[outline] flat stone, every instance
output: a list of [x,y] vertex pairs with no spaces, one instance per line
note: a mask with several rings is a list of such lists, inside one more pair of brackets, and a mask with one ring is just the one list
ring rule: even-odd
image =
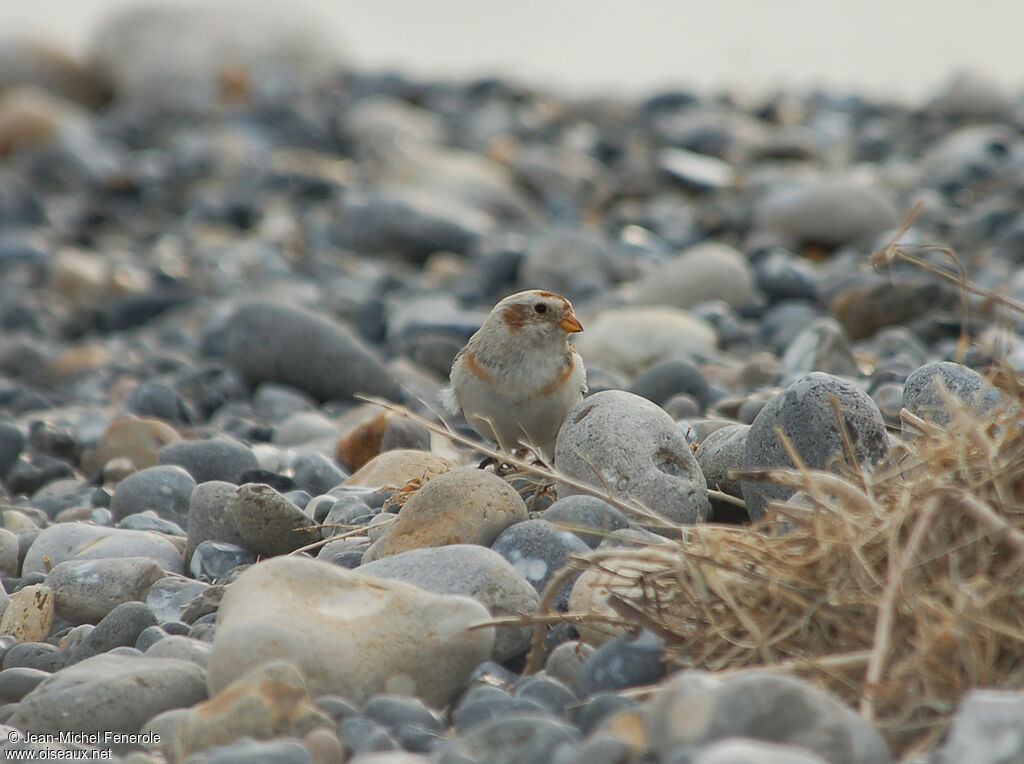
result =
[[621,511],[598,497],[580,494],[562,498],[554,502],[544,512],[542,518],[560,529],[570,531],[591,548],[596,548],[608,534],[615,530],[628,527],[629,521]]
[[154,560],[143,557],[125,557],[93,560],[69,560],[55,566],[47,576],[46,582],[53,592],[57,616],[73,624],[96,623],[119,605],[126,602],[143,600],[151,586],[164,576],[164,572]]
[[287,554],[320,538],[320,532],[311,518],[298,507],[269,486],[256,483],[248,483],[239,487],[227,504],[225,511],[232,521],[247,548],[258,555],[265,557]]
[[211,481],[224,481],[237,484],[242,474],[250,470],[258,469],[259,465],[250,448],[236,441],[224,437],[207,440],[178,441],[163,447],[158,454],[158,463],[162,465],[176,465],[185,469],[194,479],[196,483]]
[[234,523],[232,516],[226,511],[227,505],[234,495],[237,488],[235,484],[224,481],[207,481],[197,485],[189,498],[188,541],[186,552],[186,559],[191,560],[196,549],[201,543],[208,540],[243,545],[244,540]]
[[718,243],[702,243],[688,249],[644,276],[633,285],[635,302],[644,305],[661,305],[687,309],[698,303],[709,300],[722,300],[731,307],[739,307],[748,302],[753,295],[754,276],[746,257],[733,247]]
[[156,625],[157,621],[151,610],[142,602],[130,601],[119,604],[108,613],[70,653],[69,660],[74,663],[120,647],[133,647],[142,631],[148,627]]
[[111,498],[110,509],[116,522],[130,515],[152,509],[160,517],[180,525],[187,525],[189,499],[196,483],[187,471],[178,466],[153,466],[139,471],[127,477],[117,485]]

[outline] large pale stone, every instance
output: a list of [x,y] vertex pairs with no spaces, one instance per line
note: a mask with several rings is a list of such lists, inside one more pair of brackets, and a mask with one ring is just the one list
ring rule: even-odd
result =
[[452,469],[454,465],[446,459],[426,451],[400,449],[381,453],[369,461],[343,482],[344,486],[363,486],[372,488],[387,487],[401,488],[411,481],[429,479]]
[[257,663],[274,659],[290,660],[302,670],[314,695],[334,693],[360,703],[378,692],[413,695],[438,708],[447,704],[463,687],[471,671],[492,653],[494,628],[468,630],[467,626],[490,617],[486,607],[467,597],[431,594],[412,585],[364,576],[327,563],[300,558],[279,557],[252,566],[227,588],[219,610],[208,675],[211,694],[217,693]]

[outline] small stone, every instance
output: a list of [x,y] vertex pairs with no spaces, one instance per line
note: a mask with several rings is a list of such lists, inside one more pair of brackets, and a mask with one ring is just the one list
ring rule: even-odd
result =
[[178,622],[182,620],[183,612],[190,603],[210,588],[207,584],[182,577],[174,576],[167,576],[161,578],[151,585],[145,595],[145,604],[153,612],[159,623]]
[[[497,552],[480,546],[467,544],[452,544],[447,546],[410,550],[359,566],[359,574],[403,581],[438,594],[456,594],[472,597],[485,606],[494,617],[536,612],[539,606],[539,597],[528,581]],[[505,661],[525,652],[529,645],[533,629],[526,627],[502,626],[497,628],[492,658],[496,661]]]
[[34,572],[45,573],[60,563],[73,559],[82,560],[94,560],[131,557],[149,557],[168,573],[183,573],[183,553],[169,537],[143,531],[123,530],[77,522],[53,524],[40,533],[26,553],[22,568],[23,574]]
[[543,519],[560,529],[572,532],[590,548],[596,548],[607,535],[614,530],[627,527],[629,523],[628,518],[617,508],[597,497],[581,494],[564,497],[554,502],[543,514]]
[[53,673],[64,668],[67,662],[67,657],[57,646],[43,642],[22,642],[13,646],[3,654],[3,672],[0,672],[0,676],[9,670],[19,668],[37,670]]
[[830,764],[826,759],[802,747],[769,743],[761,740],[753,741],[738,739],[731,739],[717,742],[703,748],[692,758],[688,759],[691,764]]
[[196,578],[202,581],[215,581],[232,569],[244,565],[249,565],[257,561],[258,555],[247,547],[229,543],[209,540],[202,542],[195,550],[189,564],[189,572]]
[[311,693],[335,693],[359,703],[382,692],[413,695],[436,707],[443,707],[464,685],[471,670],[492,653],[494,629],[466,630],[469,625],[490,617],[488,611],[473,599],[448,595],[436,595],[407,584],[359,575],[326,563],[295,557],[278,557],[250,566],[228,587],[220,605],[209,668],[210,689],[219,691],[258,661],[280,658],[294,661],[307,677]]
[[10,422],[0,422],[0,479],[4,479],[9,470],[16,462],[25,444],[26,440],[20,428]]
[[1019,760],[1024,756],[1024,726],[1021,721],[1024,716],[1024,693],[1017,691],[1005,691],[973,689],[963,698],[955,716],[945,745],[934,760],[947,764],[969,761],[978,764],[995,764]]
[[573,229],[563,229],[543,234],[535,238],[527,250],[519,269],[519,281],[523,289],[534,288],[543,284],[545,289],[564,295],[571,300],[580,300],[606,290],[613,281],[616,269],[615,262],[607,243],[601,237],[589,232]]
[[263,484],[248,483],[239,487],[225,508],[248,549],[263,557],[270,557],[289,553],[320,538],[320,534],[311,518],[298,507],[273,489]]
[[151,417],[161,419],[175,426],[187,426],[195,423],[195,416],[186,402],[174,389],[165,383],[154,380],[147,380],[140,383],[130,394],[126,403],[131,412],[141,417]]
[[[903,384],[903,407],[912,414],[937,425],[948,425],[954,418],[939,389],[940,383],[949,397],[981,416],[997,406],[1003,400],[999,391],[974,370],[953,362],[937,362],[923,365],[912,373]],[[904,438],[914,432],[914,428],[904,423],[903,432]]]
[[258,469],[259,465],[250,448],[236,441],[224,438],[218,438],[209,440],[178,441],[161,448],[158,455],[158,462],[162,465],[176,465],[185,469],[194,479],[196,483],[211,481],[224,481],[237,484],[241,475],[248,470]]
[[839,376],[858,377],[860,372],[852,347],[844,329],[835,319],[824,317],[816,320],[797,335],[786,349],[781,360],[782,369],[787,373],[796,375],[819,371]]
[[71,560],[56,565],[47,576],[46,582],[53,592],[57,616],[73,624],[97,623],[116,607],[126,602],[142,600],[152,585],[164,576],[164,572],[156,562],[151,559],[142,557],[116,558],[92,560]]
[[615,691],[633,687],[658,683],[666,675],[666,666],[663,641],[645,628],[636,635],[622,635],[601,646],[587,658],[577,676],[574,687],[582,699],[599,692]]
[[41,683],[21,701],[8,723],[27,732],[56,735],[62,732],[91,733],[118,732],[128,734],[137,733],[148,720],[167,709],[192,706],[206,697],[204,674],[201,668],[192,663],[173,659],[144,658],[105,654],[99,655],[63,669]]
[[52,673],[37,668],[19,667],[10,667],[0,672],[0,699],[5,703],[17,703],[34,689]]
[[141,602],[131,601],[122,603],[109,612],[70,653],[68,661],[75,663],[122,646],[133,647],[144,628],[156,625],[156,618],[150,609]]
[[352,754],[353,758],[376,753],[397,750],[399,746],[384,726],[372,720],[360,715],[345,717],[338,725],[339,738],[344,748]]
[[115,520],[119,521],[129,515],[152,509],[160,517],[180,525],[187,524],[189,498],[196,484],[189,473],[180,467],[172,466],[156,466],[141,470],[126,478],[117,485],[111,498],[110,508]]
[[434,760],[439,764],[454,764],[465,761],[557,761],[580,742],[580,736],[576,729],[566,723],[538,715],[516,715],[496,718],[478,725],[464,734],[447,742],[434,753]]
[[344,482],[348,475],[331,460],[319,453],[307,453],[299,456],[294,463],[294,480],[300,488],[307,491],[312,495],[316,495],[324,493]]
[[629,388],[630,392],[648,399],[662,407],[669,399],[678,394],[683,393],[691,395],[698,403],[700,410],[704,410],[711,402],[711,391],[709,385],[702,372],[693,363],[680,359],[667,359],[651,366],[638,374]]
[[380,446],[380,452],[396,450],[420,450],[426,452],[430,450],[431,444],[431,432],[423,425],[404,418],[395,418],[389,421],[383,435]]
[[[610,390],[597,393],[585,399],[570,412],[558,435],[555,452],[555,467],[567,475],[613,493],[618,499],[629,499],[647,508],[654,517],[645,521],[652,524],[663,518],[665,523],[690,523],[704,520],[710,511],[706,483],[687,441],[664,410],[647,400],[627,392]],[[561,482],[557,490],[559,499],[581,492]]]
[[376,355],[344,327],[321,315],[284,305],[267,302],[254,302],[241,306],[229,320],[227,328],[227,357],[229,365],[251,386],[266,381],[280,382],[307,392],[319,400],[349,400],[356,393],[381,396],[396,401],[403,400],[402,392]]
[[881,189],[839,178],[824,178],[815,181],[780,183],[769,190],[756,206],[755,217],[759,226],[788,235],[800,244],[818,245],[833,248],[845,244],[852,244],[891,229],[899,222],[893,203]]
[[377,489],[385,487],[400,489],[413,481],[427,481],[452,469],[455,465],[447,459],[429,452],[414,450],[394,450],[381,453],[344,481],[343,486],[358,486]]
[[482,685],[472,689],[462,697],[452,713],[452,722],[460,733],[492,720],[512,715],[531,714],[540,716],[546,714],[544,706],[532,700],[513,697],[503,689],[497,687]]
[[[513,524],[499,535],[492,544],[492,550],[503,557],[541,594],[545,593],[547,585],[567,564],[571,555],[589,552],[589,547],[573,533],[559,529],[544,519],[533,519]],[[565,610],[568,605],[568,598],[574,578],[570,578],[564,582],[552,603],[557,610]]]
[[888,764],[891,760],[886,744],[874,728],[836,698],[806,682],[785,675],[756,672],[740,673],[721,677],[701,671],[684,671],[673,676],[645,706],[651,750],[664,759],[683,746],[699,746],[734,737],[742,737],[805,748],[834,764]]
[[223,481],[207,481],[197,485],[189,498],[188,541],[185,558],[192,560],[196,549],[202,543],[208,540],[243,546],[244,541],[226,507],[238,488],[235,484]]
[[508,483],[491,473],[471,468],[457,468],[429,480],[406,501],[392,524],[367,552],[363,560],[367,562],[411,549],[446,545],[456,543],[490,545],[502,530],[515,522],[527,519],[527,511],[522,499]]
[[[694,455],[710,488],[740,499],[743,495],[740,481],[730,476],[730,471],[740,469],[746,446],[746,442],[749,426],[740,424],[731,424],[712,431],[700,443]],[[742,523],[750,520],[745,508],[711,497],[712,516],[712,522]]]
[[621,712],[636,709],[638,705],[637,701],[624,695],[608,692],[594,694],[587,698],[581,712],[579,725],[584,734],[591,736],[608,720]]
[[82,465],[89,471],[96,471],[115,459],[129,459],[138,471],[156,465],[158,452],[166,445],[181,440],[180,436],[174,428],[159,419],[130,417],[116,420],[111,423],[103,434],[95,451]]
[[577,640],[571,640],[560,644],[549,653],[545,665],[545,673],[569,687],[574,686],[578,674],[587,657],[594,652],[594,647]]
[[[777,433],[778,428],[785,433],[805,465],[812,469],[827,469],[836,455],[842,453],[843,440],[833,403],[834,399],[859,464],[870,468],[888,453],[889,445],[884,423],[878,408],[868,395],[850,382],[827,374],[816,372],[799,378],[763,408],[750,426],[746,439],[742,467],[744,471],[794,467]],[[762,481],[744,480],[741,485],[750,519],[757,521],[764,517],[767,501],[784,500],[794,493],[793,489]]]
[[933,279],[920,277],[889,277],[864,284],[858,283],[839,291],[833,295],[829,305],[830,310],[840,321],[853,340],[870,337],[882,328],[898,325],[937,309],[950,309],[958,304],[959,296],[952,288]]
[[20,547],[19,538],[16,534],[6,529],[0,528],[0,575],[6,578],[13,578],[18,576],[20,571],[19,554]]
[[513,689],[513,697],[530,700],[541,705],[549,712],[560,718],[564,719],[568,717],[571,709],[579,702],[575,693],[567,686],[557,679],[543,674],[527,675],[517,682]]
[[746,257],[736,249],[720,243],[703,243],[690,248],[644,276],[634,286],[636,303],[644,305],[657,305],[686,308],[708,300],[721,300],[731,307],[739,307],[748,302],[753,295],[754,276]]
[[41,642],[49,635],[54,619],[54,599],[52,590],[44,584],[34,584],[21,589],[12,595],[0,621],[0,635],[12,635],[20,642]]
[[718,342],[717,332],[709,323],[682,309],[659,306],[606,309],[593,320],[587,322],[586,330],[572,341],[590,367],[599,367],[632,376],[664,358],[685,358],[697,354],[706,354],[714,351]]

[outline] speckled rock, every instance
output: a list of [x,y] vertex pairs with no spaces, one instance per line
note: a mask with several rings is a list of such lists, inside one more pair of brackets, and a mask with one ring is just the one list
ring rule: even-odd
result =
[[206,698],[205,675],[201,668],[187,661],[105,654],[99,655],[63,669],[41,683],[19,703],[9,723],[27,732],[56,735],[62,731],[81,733],[110,732],[136,733],[151,718],[168,709],[191,706]]
[[[889,444],[882,416],[877,406],[865,392],[850,382],[827,374],[815,372],[796,380],[762,409],[748,430],[741,467],[744,471],[793,466],[775,428],[782,428],[805,464],[812,469],[825,469],[844,446],[832,401],[836,398],[842,417],[842,425],[849,435],[858,462],[868,468],[889,453]],[[750,518],[756,520],[763,518],[767,501],[787,498],[795,492],[791,489],[763,481],[744,480],[741,485]]]
[[573,496],[567,496],[556,501],[543,513],[543,519],[562,529],[572,532],[591,548],[596,547],[611,531],[629,526],[628,518],[618,509],[597,497],[582,494]]
[[[540,598],[531,583],[500,554],[484,547],[468,544],[452,544],[447,546],[410,550],[362,565],[356,571],[361,574],[402,581],[438,594],[454,594],[472,597],[482,604],[496,617],[536,612]],[[527,627],[497,626],[492,660],[502,662],[521,654],[528,648],[532,631]]]
[[521,497],[506,481],[490,473],[473,468],[457,468],[436,477],[424,484],[402,507],[395,520],[373,544],[364,557],[364,563],[411,549],[459,543],[487,546],[509,525],[527,519],[527,510]]
[[[502,532],[493,542],[492,549],[506,559],[541,595],[551,579],[564,568],[572,554],[584,554],[590,548],[572,532],[559,529],[544,519],[532,519],[514,524]],[[557,609],[563,610],[567,608],[572,579],[568,579],[555,597],[553,604]]]
[[175,758],[180,761],[193,752],[228,743],[244,737],[263,739],[282,737],[302,737],[316,727],[333,727],[333,721],[313,704],[302,673],[295,664],[281,660],[272,660],[255,666],[211,698],[191,708],[177,726],[172,747]]
[[57,565],[47,574],[46,583],[53,591],[57,616],[71,623],[96,623],[117,606],[125,602],[143,600],[150,587],[158,580],[164,576],[164,572],[156,562],[151,559],[142,557],[116,558],[92,560],[70,560]]
[[803,374],[818,371],[841,376],[858,377],[860,372],[852,346],[842,326],[836,320],[829,317],[823,317],[816,320],[800,332],[787,347],[781,359],[781,367],[789,374]]
[[0,635],[12,635],[20,642],[38,642],[44,640],[49,634],[53,624],[55,611],[53,592],[46,584],[33,584],[22,588],[11,596],[0,620]]
[[888,764],[891,760],[885,742],[873,727],[837,699],[807,683],[785,675],[748,672],[721,677],[701,671],[685,671],[672,677],[645,706],[651,749],[663,758],[684,745],[697,746],[733,737],[746,737],[805,748],[836,764]]
[[[686,440],[665,411],[648,400],[624,391],[609,390],[597,393],[585,399],[569,413],[556,441],[555,462],[557,469],[576,479],[612,491],[619,499],[629,499],[642,505],[669,523],[697,522],[706,518],[710,510],[705,480]],[[559,499],[581,492],[561,482],[557,490]]]
[[363,486],[369,488],[379,488],[383,487],[400,488],[415,480],[430,479],[451,470],[455,465],[445,458],[429,452],[409,449],[400,449],[380,453],[344,481],[344,486]]
[[753,295],[754,276],[746,257],[736,249],[720,243],[702,243],[688,249],[643,277],[633,286],[635,302],[645,305],[664,305],[686,309],[705,300],[721,300],[732,307],[738,307],[749,301]]
[[155,466],[138,471],[121,481],[115,489],[111,499],[110,508],[115,520],[121,520],[130,515],[152,509],[160,517],[183,526],[187,525],[189,498],[196,484],[192,477],[186,470],[176,466]]
[[[974,370],[953,362],[936,362],[923,365],[913,372],[906,380],[903,387],[903,407],[911,413],[927,421],[942,426],[952,422],[952,414],[939,389],[939,383],[952,398],[979,414],[983,414],[998,405],[1002,399],[999,391]],[[914,428],[904,423],[903,428],[904,438],[912,433]]]
[[326,563],[293,557],[282,557],[258,563],[242,573],[226,591],[220,606],[209,666],[210,690],[217,693],[259,661],[279,658],[294,661],[304,673],[313,694],[335,693],[359,703],[378,692],[415,695],[436,708],[446,704],[463,686],[471,670],[492,653],[494,629],[467,631],[467,626],[490,616],[485,607],[470,598],[432,594],[408,584],[363,576]]
[[718,339],[717,332],[709,323],[681,309],[661,306],[606,309],[594,319],[586,321],[586,331],[574,338],[573,342],[588,365],[616,371],[630,376],[665,358],[680,357],[684,358],[696,353],[707,353],[715,349]]
[[235,484],[224,481],[207,481],[197,485],[190,496],[189,502],[188,535],[188,545],[186,551],[186,559],[191,560],[196,548],[204,541],[210,540],[242,545],[244,540],[234,523],[232,516],[226,510],[228,503],[233,497],[237,488]]
[[320,538],[319,529],[314,527],[314,521],[298,507],[272,488],[264,484],[248,483],[239,487],[227,504],[224,511],[230,518],[247,548],[261,556],[268,557],[289,553]]

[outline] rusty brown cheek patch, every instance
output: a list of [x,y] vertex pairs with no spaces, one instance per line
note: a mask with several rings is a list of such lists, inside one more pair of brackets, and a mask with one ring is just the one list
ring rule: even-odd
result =
[[509,329],[514,332],[518,331],[530,320],[530,308],[520,305],[514,305],[506,308],[502,311],[502,316]]

